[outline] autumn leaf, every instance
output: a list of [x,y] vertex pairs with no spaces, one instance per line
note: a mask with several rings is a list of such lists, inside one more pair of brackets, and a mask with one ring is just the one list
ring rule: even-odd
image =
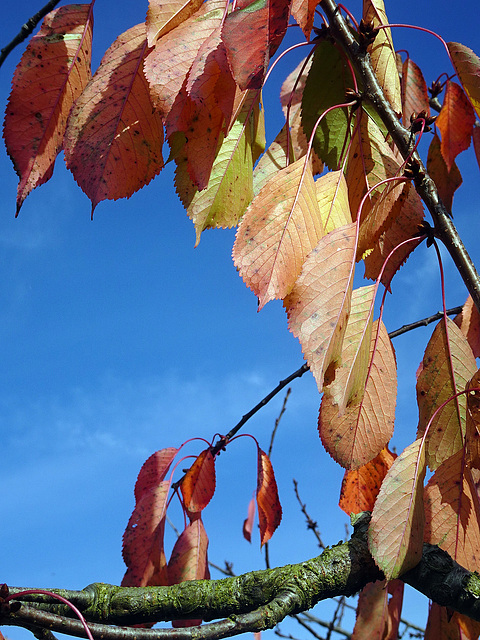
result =
[[476,122],[474,126],[472,134],[472,138],[475,154],[475,155],[480,169],[480,125]]
[[[338,48],[328,40],[323,40],[316,46],[311,68],[308,74],[303,93],[302,106],[302,125],[305,135],[309,138],[319,117],[329,108],[339,104],[345,103],[345,93],[348,88],[353,89],[353,83],[349,69]],[[313,146],[320,159],[330,168],[334,170],[339,169],[342,152],[346,149],[352,128],[347,107],[334,109],[325,115],[316,130],[313,141]]]
[[196,13],[157,41],[154,49],[150,51],[146,57],[144,65],[145,75],[149,84],[152,101],[157,111],[163,118],[167,117],[181,89],[202,45],[216,30],[220,26],[224,10],[224,0],[207,0]]
[[453,61],[455,69],[470,100],[479,117],[480,115],[480,58],[469,48],[461,44],[453,42],[448,42],[447,46]]
[[466,337],[475,358],[480,357],[480,315],[470,295],[467,299],[463,306],[462,310],[454,319],[455,324],[459,327],[461,331]]
[[277,298],[282,299],[289,294],[301,270],[306,257],[315,246],[324,233],[318,209],[313,178],[310,166],[302,159],[279,171],[268,181],[245,212],[238,229],[233,250],[234,263],[247,286],[258,296],[260,309],[270,300]]
[[479,499],[471,471],[466,465],[464,453],[462,448],[441,464],[429,481],[425,489],[425,541],[439,546],[444,550],[457,562],[470,571],[477,571],[480,560],[480,506]]
[[201,512],[208,504],[213,496],[215,489],[215,461],[209,448],[201,452],[185,475],[181,484],[181,489],[184,502],[186,509],[190,512]]
[[477,371],[472,377],[467,386],[468,393],[466,394],[467,402],[466,418],[465,441],[465,455],[468,465],[480,469],[480,371]]
[[[373,69],[384,92],[394,111],[398,114],[402,114],[402,109],[400,83],[396,65],[395,54],[390,28],[384,28],[379,30],[374,41],[368,48]],[[383,0],[364,0],[363,5],[363,19],[367,24],[372,22],[374,27],[381,25],[388,25],[388,19],[386,14]]]
[[[145,24],[140,24],[121,34],[108,50],[94,76],[72,108],[65,137],[65,155],[67,166],[72,172],[76,181],[92,202],[92,213],[99,202],[105,199],[116,199],[130,196],[136,191],[150,182],[162,168],[163,123],[159,115],[154,112],[147,83],[142,70],[143,59],[146,49]],[[103,99],[105,95],[109,96],[108,100]]]
[[236,9],[228,14],[224,22],[222,33],[223,41],[226,47],[229,63],[236,82],[241,89],[261,89],[269,61],[281,42],[286,31],[288,21],[290,0],[242,0],[236,4]]
[[442,136],[441,145],[441,151],[449,172],[451,172],[456,156],[460,153],[468,148],[470,145],[473,128],[475,121],[475,115],[470,103],[459,85],[451,81],[447,81],[445,96],[441,111],[436,120],[436,125],[441,132]]
[[315,182],[316,194],[321,217],[326,234],[338,227],[352,223],[352,218],[349,205],[347,184],[344,175],[343,171],[331,171],[318,178]]
[[164,585],[168,584],[167,565],[163,545],[166,506],[171,482],[163,480],[178,450],[174,448],[167,448],[155,453],[147,459],[140,472],[135,487],[135,507],[127,525],[123,538],[122,556],[128,568],[122,581],[122,586],[131,586]]
[[[457,326],[450,319],[447,319],[448,339],[443,320],[437,325],[427,346],[417,381],[417,400],[419,408],[419,421],[417,437],[423,436],[430,420],[435,412],[443,403],[452,398],[435,417],[431,423],[426,438],[426,457],[429,467],[433,470],[463,447],[465,423],[466,399],[464,395],[454,398],[456,393],[465,389],[467,382],[477,370],[475,360],[467,340]],[[452,359],[452,366],[450,362],[450,352]]]
[[426,470],[424,441],[418,438],[402,452],[392,465],[383,482],[373,510],[368,534],[370,551],[376,563],[389,580],[398,577],[416,565],[422,557],[424,521],[423,494],[423,483]]
[[193,184],[187,171],[187,158],[183,151],[176,160],[177,166],[175,178],[176,189],[196,228],[196,247],[200,240],[201,233],[208,228],[231,227],[236,225],[253,197],[252,171],[254,159],[253,150],[254,142],[257,138],[256,113],[259,109],[258,102],[252,105],[252,96],[245,102],[242,109],[227,135],[221,143],[213,163],[209,180],[205,190],[199,191]]
[[430,115],[430,108],[426,82],[425,81],[421,70],[409,56],[402,65],[402,79],[401,84],[403,123],[406,128],[410,127],[412,114],[418,115],[423,111],[426,115]]
[[480,634],[480,623],[451,610],[447,607],[439,605],[434,602],[430,603],[428,617],[424,640],[476,640]]
[[272,536],[281,521],[282,515],[282,509],[279,500],[277,486],[271,461],[265,452],[258,448],[257,467],[257,489],[256,494],[259,522],[261,546],[267,542]]
[[[208,537],[205,531],[201,518],[198,517],[188,524],[178,538],[174,546],[168,565],[169,584],[171,585],[190,580],[205,580],[210,578],[207,550],[208,548]],[[188,619],[183,620],[176,620],[171,623],[174,628],[180,628],[194,626],[201,624],[201,619]]]
[[356,620],[351,640],[397,640],[403,597],[404,584],[400,579],[388,582],[384,580],[367,584],[360,592],[357,605]]
[[[392,345],[385,328],[382,323],[375,352],[376,326],[373,327],[370,348],[370,359],[374,353],[364,394],[358,389],[342,412],[342,406],[336,403],[332,391],[339,375],[338,387],[344,377],[342,369],[338,369],[333,384],[325,388],[321,404],[318,423],[320,436],[327,451],[339,464],[348,469],[358,468],[367,463],[380,453],[390,439],[393,433],[396,399],[396,363]],[[360,370],[360,381],[365,379],[366,371]],[[346,368],[347,374],[352,373]],[[348,328],[345,339],[348,335]]]
[[62,148],[64,135],[70,110],[75,101],[82,92],[90,78],[91,51],[93,18],[91,4],[72,4],[55,9],[46,16],[38,34],[32,37],[16,69],[12,83],[12,89],[6,109],[3,134],[8,153],[20,178],[17,193],[17,216],[26,197],[32,190],[48,181],[52,175],[56,157]]
[[302,30],[307,40],[310,40],[311,31],[314,23],[315,11],[317,4],[316,0],[308,0],[305,2],[302,0],[292,0],[291,11],[292,16],[295,20]]
[[197,11],[201,6],[204,0],[170,0],[166,3],[165,0],[149,0],[146,21],[146,29],[148,45],[151,48],[159,38],[165,35],[183,22]]
[[302,271],[292,291],[284,300],[284,305],[287,311],[289,329],[300,341],[304,355],[317,383],[318,388],[322,392],[326,370],[332,376],[335,369],[340,363],[342,345],[350,310],[350,303],[354,270],[356,225],[352,223],[333,230],[321,239],[304,263]]
[[252,498],[249,503],[248,508],[247,517],[244,522],[243,527],[243,535],[245,539],[249,542],[251,542],[251,536],[253,529],[254,520],[255,514],[255,498]]
[[[291,144],[291,138],[288,134],[286,124],[284,126],[265,152],[261,157],[253,172],[253,186],[254,194],[257,195],[266,184],[280,169],[284,169],[288,164],[287,158],[293,158],[293,150]],[[288,146],[290,141],[290,149]]]
[[444,158],[441,152],[441,143],[437,134],[435,133],[430,144],[427,159],[427,171],[436,184],[439,196],[446,207],[451,213],[452,209],[453,195],[463,182],[462,177],[454,160],[450,170],[448,168]]
[[384,478],[397,456],[389,451],[388,447],[385,447],[374,459],[359,468],[345,471],[344,477],[342,483],[339,506],[343,511],[349,515],[352,513],[357,514],[363,511],[372,511],[381,485]]

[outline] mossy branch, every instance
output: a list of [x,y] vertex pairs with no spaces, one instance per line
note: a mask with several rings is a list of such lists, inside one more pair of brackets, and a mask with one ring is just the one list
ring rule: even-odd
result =
[[[384,578],[368,552],[367,533],[370,516],[366,512],[356,521],[354,533],[349,541],[327,549],[319,556],[305,562],[213,581],[193,581],[167,587],[121,587],[99,583],[88,586],[82,591],[53,590],[74,603],[82,612],[88,622],[94,636],[106,640],[192,640],[225,638],[249,631],[260,631],[274,627],[288,615],[308,610],[321,600],[341,595],[352,596],[369,582]],[[433,600],[480,621],[480,577],[467,571],[454,562],[447,553],[431,545],[425,545],[422,560],[415,568],[403,576],[403,580]],[[80,623],[72,617],[71,611],[45,595],[18,596],[23,605],[18,612],[3,613],[0,623],[28,628],[39,628],[84,637],[84,631]],[[200,626],[175,629],[146,629],[124,626],[179,619],[224,619]],[[10,589],[11,594],[20,593],[21,589]]]

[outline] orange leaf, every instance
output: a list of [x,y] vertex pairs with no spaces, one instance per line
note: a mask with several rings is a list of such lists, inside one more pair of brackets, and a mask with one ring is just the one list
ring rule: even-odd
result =
[[146,27],[148,46],[152,47],[159,38],[165,35],[183,22],[197,11],[203,3],[203,0],[170,0],[167,2],[164,0],[149,0],[146,21]]
[[444,550],[457,562],[470,571],[477,571],[480,560],[480,503],[471,470],[465,466],[464,450],[460,450],[440,465],[428,483],[425,489],[425,541],[439,546]]
[[423,497],[423,482],[426,470],[425,457],[425,448],[422,439],[418,439],[406,448],[393,463],[383,482],[373,510],[369,531],[369,549],[376,563],[388,579],[396,578],[416,565],[422,557],[424,520]]
[[414,112],[417,115],[423,111],[430,116],[430,109],[427,88],[421,69],[409,57],[403,62],[401,88],[402,92],[403,118],[403,123],[406,128],[409,128],[411,123],[411,117]]
[[20,179],[17,192],[17,215],[26,197],[33,189],[49,180],[52,174],[56,156],[62,148],[68,115],[72,106],[85,87],[91,75],[90,70],[92,31],[91,4],[62,6],[49,13],[45,18],[38,34],[32,37],[14,75],[11,92],[7,106],[4,124],[4,136],[7,149]]
[[291,11],[292,16],[295,20],[302,30],[307,40],[310,40],[310,36],[314,21],[315,11],[317,4],[317,0],[307,0],[306,2],[303,0],[292,0]]
[[480,315],[470,295],[466,301],[461,312],[455,317],[454,321],[455,323],[466,337],[475,358],[480,357]]
[[181,489],[185,506],[189,512],[200,512],[207,506],[213,496],[215,489],[215,461],[209,448],[201,452],[185,475],[181,485]]
[[72,109],[65,138],[65,157],[68,166],[80,186],[92,202],[92,212],[101,200],[129,197],[136,191],[150,182],[162,168],[163,123],[159,115],[154,112],[147,82],[141,69],[146,48],[145,24],[133,27],[118,37],[106,53],[96,73]]
[[[208,538],[201,519],[199,516],[189,524],[179,536],[174,546],[168,565],[169,584],[171,585],[192,580],[205,580],[210,578],[207,553],[208,545]],[[190,619],[186,620],[176,620],[171,623],[174,628],[195,626],[201,624],[201,619]]]
[[367,584],[360,593],[358,600],[355,626],[351,638],[353,640],[397,640],[403,597],[404,583],[398,579],[388,582],[384,580]]
[[427,170],[430,176],[435,182],[440,198],[450,212],[452,211],[452,205],[454,193],[462,183],[462,177],[458,168],[455,162],[453,162],[450,171],[441,152],[441,144],[438,135],[435,133],[429,147],[427,162]]
[[427,625],[425,632],[424,640],[477,640],[480,634],[480,623],[454,612],[449,609],[434,602],[430,603]]
[[473,128],[475,121],[475,114],[468,99],[460,86],[452,81],[447,81],[445,97],[440,113],[435,123],[441,132],[442,136],[441,145],[441,151],[446,163],[448,171],[452,170],[453,164],[457,155],[468,148],[470,144]]
[[448,42],[447,46],[452,57],[455,69],[462,83],[464,89],[471,101],[476,111],[480,116],[480,58],[469,48],[461,44],[453,42]]
[[[449,347],[443,319],[435,329],[425,351],[421,370],[417,380],[417,400],[419,408],[419,422],[417,436],[423,436],[428,423],[437,408],[458,392],[464,390],[468,381],[477,370],[475,359],[466,339],[457,326],[449,319],[447,323],[449,343]],[[466,404],[466,397],[462,395],[453,399],[440,410],[430,425],[426,440],[426,456],[429,467],[433,470],[463,447]],[[449,350],[452,356],[453,370],[450,365]]]
[[316,194],[321,217],[325,230],[325,234],[340,226],[348,224],[352,222],[352,218],[349,206],[348,195],[348,190],[343,171],[331,171],[318,178],[315,182]]
[[372,511],[381,485],[384,478],[396,458],[396,454],[392,454],[386,446],[374,459],[357,469],[346,471],[342,483],[341,494],[339,502],[340,508],[349,515],[352,513],[357,514],[363,511]]
[[207,0],[196,14],[186,20],[172,31],[158,40],[154,49],[146,56],[144,68],[146,77],[149,83],[153,103],[157,111],[165,118],[169,113],[193,63],[201,46],[207,39],[220,25],[223,14],[224,0]]
[[259,521],[261,545],[262,546],[270,539],[281,521],[282,515],[282,509],[279,500],[277,486],[271,461],[265,452],[258,448],[257,472],[257,490],[256,495]]
[[145,462],[140,471],[135,487],[135,507],[123,536],[123,546],[122,553],[127,569],[122,582],[122,586],[168,585],[167,565],[163,547],[163,542],[166,506],[171,482],[163,480],[178,450],[174,448],[167,448],[155,453]]
[[275,52],[282,40],[287,28],[289,13],[290,0],[241,0],[237,5],[237,9],[228,14],[223,25],[222,35],[227,51],[230,66],[234,77],[240,89],[261,89],[270,57]]
[[350,310],[350,302],[352,286],[355,245],[356,225],[352,223],[333,230],[321,239],[316,247],[306,259],[302,271],[292,291],[284,300],[284,305],[287,311],[289,328],[300,341],[304,355],[317,383],[319,390],[323,390],[324,378],[328,368],[333,376],[334,369],[340,363],[342,344]]
[[249,542],[251,542],[251,535],[253,530],[253,526],[255,514],[255,500],[256,499],[252,498],[249,503],[248,508],[247,517],[244,522],[243,527],[243,535],[245,539]]
[[258,297],[260,309],[270,300],[277,298],[283,299],[291,291],[296,279],[300,273],[306,257],[315,246],[323,234],[323,228],[318,209],[313,178],[309,164],[305,169],[305,159],[300,159],[272,176],[254,199],[244,215],[239,226],[233,250],[234,263],[247,286],[251,288]]
[[[385,327],[381,323],[379,336],[364,394],[359,391],[346,406],[344,412],[339,411],[339,405],[335,403],[332,393],[332,385],[325,388],[320,409],[318,426],[323,445],[332,457],[340,464],[348,469],[361,467],[378,455],[388,442],[393,433],[396,398],[396,366],[394,352]],[[373,327],[370,349],[370,359],[372,357],[376,336],[376,326]],[[341,382],[342,370],[335,375],[339,375]]]

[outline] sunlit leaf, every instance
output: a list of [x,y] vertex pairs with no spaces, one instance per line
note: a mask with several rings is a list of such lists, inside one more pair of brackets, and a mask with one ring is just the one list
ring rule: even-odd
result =
[[234,263],[248,287],[258,296],[260,309],[270,300],[277,298],[283,299],[291,290],[301,270],[306,257],[315,246],[323,234],[323,226],[319,214],[311,168],[301,159],[274,174],[251,203],[240,223],[233,250]]
[[423,547],[424,514],[423,501],[423,483],[426,470],[424,442],[419,438],[406,448],[394,462],[383,482],[373,510],[369,531],[369,549],[376,563],[388,579],[396,578],[416,565],[421,558]]
[[439,546],[444,550],[457,562],[470,571],[477,571],[480,560],[480,504],[479,499],[472,476],[471,469],[467,468],[463,450],[459,450],[439,466],[425,488],[425,541]]
[[48,181],[52,175],[56,156],[62,148],[64,135],[70,110],[75,101],[82,92],[90,78],[92,31],[93,18],[90,4],[72,4],[55,9],[46,16],[38,34],[32,37],[16,69],[12,83],[12,89],[6,109],[3,134],[7,149],[20,180],[17,192],[17,215],[28,194],[35,188]]
[[[394,47],[390,29],[386,28],[379,30],[373,43],[368,48],[373,68],[386,97],[397,114],[401,114],[402,110],[400,82],[396,64]],[[383,0],[364,0],[363,5],[363,18],[366,23],[372,22],[374,27],[381,25],[387,25],[388,21]]]
[[356,225],[352,223],[338,228],[323,237],[305,261],[302,271],[291,293],[285,298],[284,303],[288,316],[289,329],[300,341],[303,353],[321,391],[323,388],[326,371],[332,376],[335,369],[340,363],[342,345],[350,310],[350,303],[354,270]]
[[349,515],[353,513],[357,514],[363,511],[372,511],[381,485],[384,478],[397,456],[389,451],[388,447],[385,447],[374,459],[357,469],[347,470],[344,475],[339,503],[340,508]]
[[397,640],[403,596],[404,583],[400,580],[388,581],[377,581],[366,585],[359,594],[355,626],[350,640]]
[[314,21],[315,11],[317,4],[317,0],[307,0],[306,2],[302,0],[292,0],[291,13],[293,17],[302,30],[307,39],[309,41]]
[[153,103],[157,111],[165,118],[169,113],[193,63],[202,45],[220,25],[224,10],[224,0],[207,0],[201,7],[196,14],[186,20],[176,28],[158,40],[154,48],[146,57],[144,66],[145,74],[149,84]]
[[468,148],[470,145],[473,128],[475,121],[475,114],[465,94],[460,86],[454,82],[447,81],[445,96],[441,111],[436,120],[436,125],[442,134],[441,147],[442,156],[445,160],[448,170],[451,172],[456,156],[460,153]]
[[425,81],[421,70],[409,56],[403,63],[401,87],[402,95],[402,103],[403,123],[406,128],[410,127],[412,114],[417,114],[424,112],[430,116],[430,108],[426,82]]
[[151,181],[162,168],[163,123],[159,115],[154,113],[147,82],[143,74],[142,65],[146,48],[145,25],[141,24],[120,35],[108,50],[94,76],[76,102],[71,112],[65,137],[65,156],[68,168],[72,171],[76,181],[92,202],[92,212],[101,200],[128,197]]
[[[337,375],[342,379],[342,369],[337,370],[334,383],[330,386],[325,387],[319,414],[319,431],[323,444],[332,457],[346,469],[358,468],[377,456],[390,439],[393,433],[396,401],[396,364],[393,349],[385,327],[381,325],[379,336],[364,393],[357,392],[346,406],[343,412],[332,396],[331,389],[337,380]],[[369,357],[372,357],[376,335],[376,326],[373,326]],[[366,371],[362,371],[364,381]]]
[[257,469],[257,487],[256,496],[259,521],[261,545],[265,544],[271,537],[281,522],[282,514],[282,509],[279,500],[277,486],[272,465],[270,460],[266,453],[259,448],[258,450]]
[[205,229],[231,227],[236,225],[253,197],[252,178],[253,159],[252,154],[252,142],[256,133],[254,128],[255,120],[254,114],[251,110],[251,99],[244,106],[237,119],[222,142],[213,163],[208,184],[204,190],[200,191],[193,185],[187,170],[187,158],[183,149],[176,160],[177,164],[175,179],[176,190],[196,228],[196,246],[199,242],[201,234]]
[[[426,437],[426,456],[429,467],[433,470],[463,447],[465,424],[466,400],[464,395],[453,398],[456,393],[465,389],[467,382],[477,370],[475,360],[467,340],[459,329],[451,320],[447,320],[448,334],[448,343],[443,319],[436,327],[426,348],[420,372],[417,381],[417,400],[419,408],[419,422],[417,436],[423,436],[428,423],[436,410],[445,402],[452,398],[433,419]],[[450,353],[453,361],[450,365]]]
[[290,0],[243,0],[237,3],[237,8],[228,14],[224,22],[222,34],[223,40],[227,49],[229,62],[236,82],[241,89],[258,89],[262,87],[263,81],[271,55],[276,51],[285,34],[288,22]]
[[471,101],[478,115],[480,116],[480,58],[469,48],[459,43],[452,42],[448,42],[447,46],[451,55],[457,73],[467,94]]
[[255,514],[255,498],[252,498],[249,503],[247,517],[244,522],[243,527],[243,535],[245,539],[249,542],[251,542],[251,537],[253,529],[254,520]]
[[201,7],[203,0],[149,0],[146,21],[146,27],[148,46],[152,47],[158,39],[179,25],[192,15]]
[[455,317],[454,321],[461,331],[466,337],[475,358],[480,357],[480,315],[470,295],[463,306],[462,311]]
[[293,158],[293,150],[291,144],[291,136],[290,139],[290,149],[288,154],[287,150],[288,140],[287,128],[285,124],[284,126],[265,152],[261,157],[253,172],[253,186],[255,195],[257,195],[270,179],[280,170],[285,168],[288,164],[287,157]]
[[[350,72],[345,60],[337,47],[328,40],[323,40],[316,46],[312,64],[305,85],[302,102],[302,126],[307,138],[309,138],[319,117],[329,108],[346,102],[345,93],[347,88],[353,89],[353,83]],[[338,170],[342,151],[346,150],[352,127],[349,121],[349,112],[346,107],[333,109],[321,120],[314,137],[314,148],[318,156],[330,169]]]
[[201,452],[185,475],[181,485],[181,489],[186,509],[190,512],[200,512],[207,506],[213,496],[215,489],[215,461],[209,448]]
[[348,190],[344,175],[342,171],[331,171],[318,178],[315,182],[316,193],[321,217],[326,233],[331,231],[338,227],[351,223],[352,221],[348,197]]
[[441,144],[438,135],[435,133],[430,144],[427,159],[427,171],[436,184],[439,196],[446,207],[451,213],[452,209],[453,195],[463,182],[460,172],[455,162],[453,162],[450,171],[441,152]]

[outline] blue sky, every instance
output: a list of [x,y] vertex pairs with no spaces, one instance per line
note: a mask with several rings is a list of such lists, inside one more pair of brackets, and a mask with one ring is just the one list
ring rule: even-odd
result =
[[[194,230],[175,194],[170,166],[147,187],[128,200],[101,203],[90,222],[90,204],[58,158],[53,179],[28,197],[18,218],[14,218],[17,177],[4,150],[0,154],[0,363],[0,408],[2,507],[0,582],[21,586],[82,588],[93,581],[120,582],[124,572],[120,539],[133,507],[133,486],[142,462],[157,449],[179,445],[188,438],[227,432],[255,403],[303,362],[299,344],[288,332],[281,302],[271,303],[257,314],[255,298],[238,277],[230,257],[234,231],[206,232],[196,250]],[[332,544],[344,537],[347,518],[337,508],[342,472],[322,449],[315,427],[320,397],[310,374],[292,384],[293,391],[277,437],[273,458],[285,520],[273,539],[269,553],[273,564],[299,561],[317,553],[314,538],[306,530],[293,494],[292,477],[298,479],[301,495],[319,526],[325,543]],[[242,438],[217,460],[218,492],[204,514],[213,562],[233,561],[235,572],[264,567],[257,536],[250,546],[241,536],[242,523],[256,482],[256,454],[250,439]],[[396,277],[384,317],[389,331],[440,309],[440,286],[434,253],[423,246]],[[390,22],[407,20],[438,31],[448,40],[457,40],[480,52],[476,1],[466,0],[456,16],[451,3],[441,0],[428,15],[420,13],[418,2],[386,3]],[[413,378],[431,331],[430,327],[395,340],[400,377],[395,445],[399,451],[414,439],[417,417]],[[471,149],[458,160],[465,184],[454,200],[455,221],[473,255],[478,258],[478,169]],[[145,18],[146,2],[119,4],[98,0],[95,8],[94,67],[117,34]],[[407,48],[430,82],[450,66],[438,41],[422,33],[396,29],[394,38],[397,49]],[[269,142],[283,125],[277,97],[282,76],[295,67],[301,54],[294,54],[271,78],[264,93]],[[22,0],[12,3],[2,19],[0,46],[4,46],[42,3]],[[271,431],[282,404],[282,394],[245,427],[267,450]],[[1,70],[0,103],[5,106],[13,70],[24,50],[24,44],[12,53]],[[467,295],[447,258],[448,305],[462,304]],[[426,614],[426,599],[420,599],[421,606],[409,605],[408,617],[422,623]],[[14,640],[30,635],[17,629],[4,630]],[[358,15],[359,2],[347,4]]]

